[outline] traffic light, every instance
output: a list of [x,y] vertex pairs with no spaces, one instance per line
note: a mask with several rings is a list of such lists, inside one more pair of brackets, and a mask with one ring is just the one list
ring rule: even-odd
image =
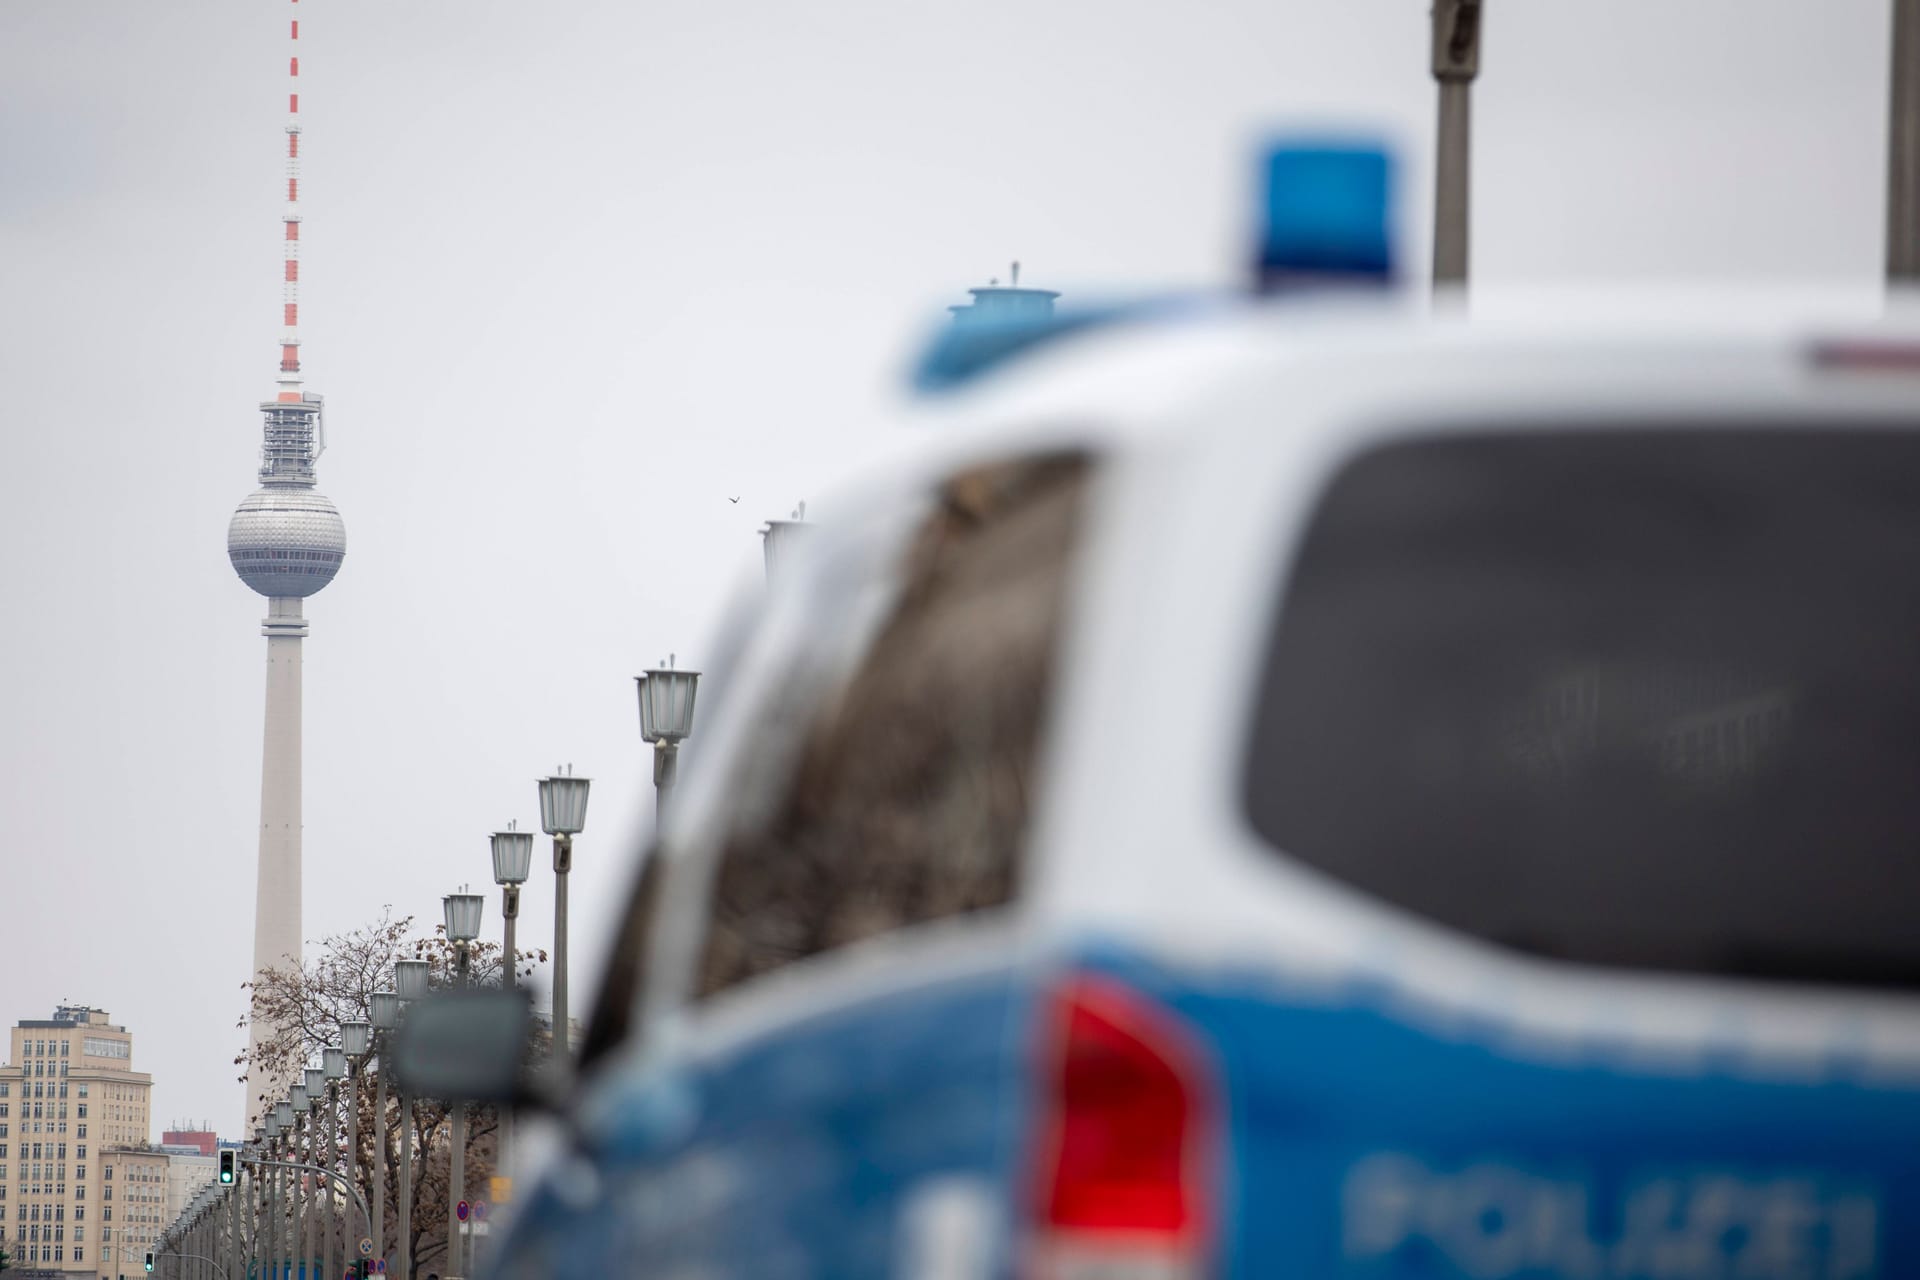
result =
[[153,1272],[155,1264],[155,1253],[151,1249],[145,1252],[144,1264],[146,1272]]
[[218,1180],[221,1185],[232,1185],[236,1182],[237,1174],[237,1152],[231,1149],[221,1149],[219,1153],[219,1161]]

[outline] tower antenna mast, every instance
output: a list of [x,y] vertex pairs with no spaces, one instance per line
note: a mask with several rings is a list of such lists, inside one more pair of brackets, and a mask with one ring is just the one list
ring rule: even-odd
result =
[[294,14],[290,19],[290,36],[286,168],[286,200],[283,214],[284,234],[284,280],[282,345],[277,402],[296,403],[302,400],[299,352],[299,259],[301,218],[299,201],[301,124],[299,114],[299,33],[298,0],[289,0]]

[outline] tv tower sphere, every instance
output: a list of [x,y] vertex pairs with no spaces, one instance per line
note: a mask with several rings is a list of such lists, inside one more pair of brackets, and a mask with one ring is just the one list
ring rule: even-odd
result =
[[313,489],[298,487],[266,487],[245,498],[231,518],[228,533],[228,553],[234,569],[249,588],[266,597],[306,597],[318,592],[334,578],[345,555],[344,523],[331,501]]

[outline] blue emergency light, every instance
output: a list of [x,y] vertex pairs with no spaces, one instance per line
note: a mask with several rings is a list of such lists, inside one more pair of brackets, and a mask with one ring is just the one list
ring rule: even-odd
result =
[[1392,283],[1395,269],[1392,241],[1393,157],[1378,143],[1304,139],[1276,143],[1266,152],[1254,275],[1260,293],[1320,282],[1335,284]]

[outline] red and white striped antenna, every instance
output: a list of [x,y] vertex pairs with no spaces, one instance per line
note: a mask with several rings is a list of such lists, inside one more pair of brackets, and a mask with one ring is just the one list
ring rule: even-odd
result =
[[298,313],[299,255],[301,217],[299,209],[299,169],[301,126],[299,116],[299,37],[298,0],[291,0],[289,78],[286,167],[286,203],[284,213],[284,283],[282,348],[277,398],[278,402],[300,402],[302,398],[299,354]]

